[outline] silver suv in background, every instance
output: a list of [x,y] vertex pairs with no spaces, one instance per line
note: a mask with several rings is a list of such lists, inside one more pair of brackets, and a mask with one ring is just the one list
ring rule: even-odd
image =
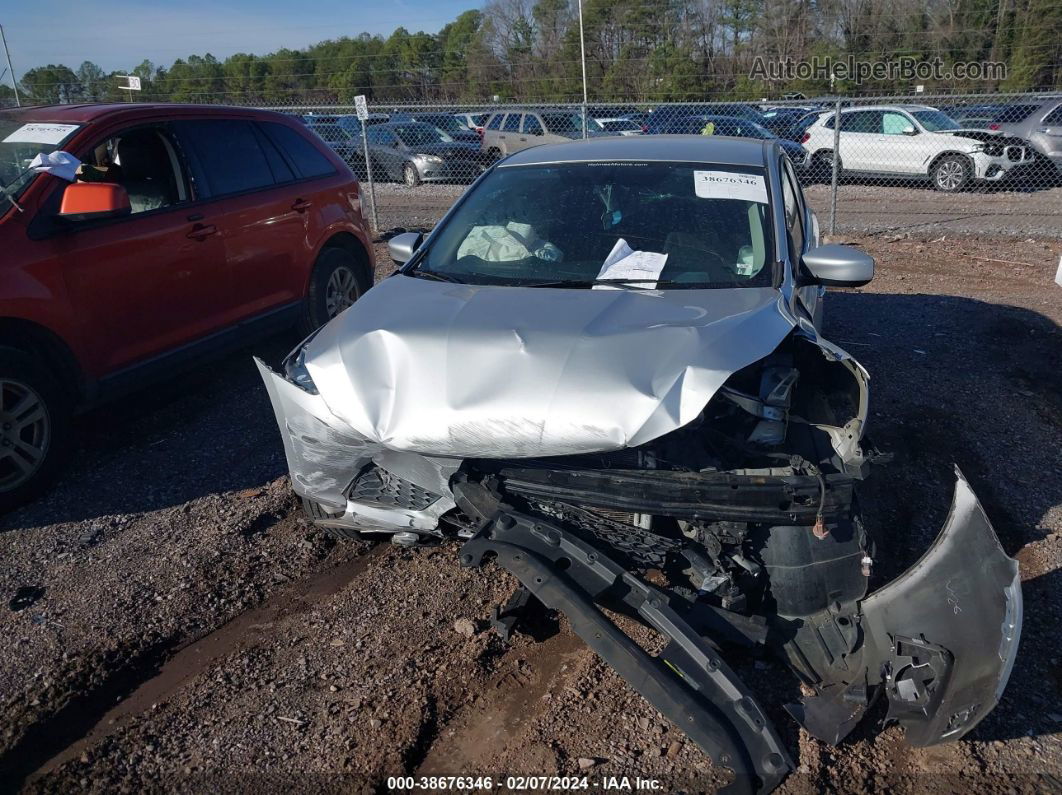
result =
[[[999,116],[1000,120],[991,124],[990,129],[998,130],[1004,134],[1021,137],[1027,141],[1038,156],[1053,164],[1057,173],[1062,175],[1062,96],[1057,96],[1030,107],[1028,114],[1023,112],[1006,116]],[[1020,106],[1023,111],[1029,106]]]
[[[537,110],[510,109],[493,113],[485,125],[481,149],[496,159],[535,146],[551,143],[560,143],[582,138],[583,118],[580,112],[562,109]],[[594,118],[586,118],[587,135],[593,137],[608,134]]]

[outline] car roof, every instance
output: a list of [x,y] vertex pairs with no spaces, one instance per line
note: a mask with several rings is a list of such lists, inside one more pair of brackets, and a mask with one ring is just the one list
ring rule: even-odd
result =
[[144,116],[157,117],[163,115],[172,117],[203,116],[223,116],[242,115],[273,120],[280,119],[293,119],[289,114],[235,106],[152,103],[91,103],[89,104],[47,105],[4,109],[3,113],[13,113],[31,121],[43,121],[81,124],[124,117],[133,118]]
[[682,135],[662,136],[628,136],[598,137],[582,140],[537,146],[517,152],[504,160],[501,165],[508,166],[552,163],[618,160],[649,160],[675,162],[699,162],[763,167],[765,158],[765,148],[772,142],[720,136]]

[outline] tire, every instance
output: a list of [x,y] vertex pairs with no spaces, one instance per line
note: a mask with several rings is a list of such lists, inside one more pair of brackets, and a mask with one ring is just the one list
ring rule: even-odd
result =
[[363,283],[361,277],[363,266],[356,256],[346,248],[330,247],[324,249],[318,257],[312,272],[300,329],[304,335],[309,335],[355,302],[363,293]]
[[961,155],[946,155],[933,164],[930,174],[933,185],[936,190],[947,193],[955,193],[962,190],[969,185],[972,175],[972,170],[968,159]]
[[403,181],[406,186],[412,188],[419,186],[421,183],[421,176],[416,166],[412,163],[406,162],[403,168]]
[[[833,160],[833,152],[830,150],[820,150],[813,155],[809,171],[812,182],[819,182],[828,183],[832,182]],[[843,162],[838,159],[838,178],[839,182],[843,172]]]
[[[333,511],[320,504],[306,498],[302,498],[302,503],[305,516],[314,524],[321,519],[336,518],[343,515],[343,511]],[[319,528],[327,535],[338,541],[366,540],[356,529],[349,528],[324,526]]]
[[69,442],[72,402],[69,395],[38,358],[15,348],[0,347],[0,514],[36,498],[52,483],[62,464]]

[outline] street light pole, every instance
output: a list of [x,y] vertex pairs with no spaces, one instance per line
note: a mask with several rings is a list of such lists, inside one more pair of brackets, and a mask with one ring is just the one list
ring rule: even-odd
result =
[[2,41],[5,52],[8,65],[8,70],[11,74],[12,85],[14,89],[16,104],[19,108],[21,105],[15,73],[12,64],[10,55],[2,25],[0,25],[0,39]]
[[585,46],[583,19],[583,15],[582,0],[578,0],[578,9],[580,38],[582,77],[583,98],[582,109],[582,135],[583,139],[587,139],[587,123],[588,101]]

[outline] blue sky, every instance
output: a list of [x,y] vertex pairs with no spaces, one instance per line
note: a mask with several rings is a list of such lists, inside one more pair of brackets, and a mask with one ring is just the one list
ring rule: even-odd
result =
[[106,0],[97,3],[84,0],[23,0],[0,4],[0,23],[4,28],[16,72],[20,77],[26,69],[50,63],[64,63],[75,70],[84,59],[94,61],[107,71],[132,68],[144,58],[167,67],[175,58],[210,52],[220,59],[237,52],[265,53],[283,47],[298,48],[325,39],[363,32],[389,34],[395,27],[435,32],[463,11],[483,5],[479,0],[229,0],[221,3],[201,0]]

